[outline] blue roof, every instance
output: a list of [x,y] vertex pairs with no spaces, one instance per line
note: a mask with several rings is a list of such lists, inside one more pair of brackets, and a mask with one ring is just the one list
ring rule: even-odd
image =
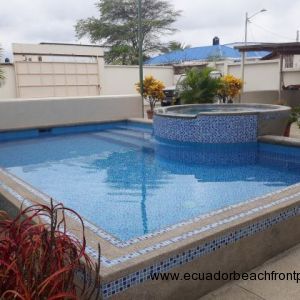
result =
[[[174,51],[172,52],[154,57],[146,61],[145,64],[150,65],[157,65],[168,64],[181,63],[187,61],[205,61],[212,58],[216,57],[222,59],[230,59],[237,60],[241,59],[241,55],[239,51],[231,47],[223,45],[211,45],[213,46],[196,47],[183,50]],[[269,54],[269,52],[263,51],[255,51],[251,52],[247,52],[247,58],[261,58]]]

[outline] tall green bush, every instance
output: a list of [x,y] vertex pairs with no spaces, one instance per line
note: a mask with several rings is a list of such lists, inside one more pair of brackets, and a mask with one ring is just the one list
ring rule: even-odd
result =
[[204,103],[212,103],[216,95],[221,84],[220,79],[212,78],[209,74],[214,70],[211,68],[205,68],[201,70],[196,68],[192,68],[192,69],[188,71],[184,80],[180,83],[178,88],[179,90],[181,101],[183,104]]

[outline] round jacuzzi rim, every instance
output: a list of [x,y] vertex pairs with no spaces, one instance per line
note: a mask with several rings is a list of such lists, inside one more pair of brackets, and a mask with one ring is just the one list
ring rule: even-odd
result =
[[[210,115],[214,116],[219,115],[247,115],[272,113],[287,112],[291,110],[291,107],[283,105],[268,104],[254,103],[242,103],[222,104],[211,103],[207,104],[193,104],[177,105],[166,107],[156,108],[153,113],[158,116],[168,117],[175,118],[182,118],[193,119],[199,116],[203,115],[205,116]],[[182,114],[174,112],[170,112],[170,110],[175,110],[181,108],[188,107],[192,107],[194,106],[209,107],[213,106],[224,107],[228,108],[228,106],[235,107],[249,107],[249,110],[237,111],[228,111],[224,112],[220,111],[206,112],[201,112],[192,115]],[[260,112],[254,109],[260,107],[265,107],[271,109],[266,109]]]

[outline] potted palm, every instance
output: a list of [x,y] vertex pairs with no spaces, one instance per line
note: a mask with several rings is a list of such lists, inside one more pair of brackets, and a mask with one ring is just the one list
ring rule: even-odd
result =
[[[148,119],[152,119],[153,117],[154,109],[157,102],[162,100],[164,99],[164,95],[163,90],[165,86],[162,82],[156,79],[151,75],[148,76],[147,75],[143,81],[143,96],[145,100],[149,103],[150,107],[150,108],[147,112]],[[141,93],[141,90],[140,83],[136,83],[136,87],[138,92]]]

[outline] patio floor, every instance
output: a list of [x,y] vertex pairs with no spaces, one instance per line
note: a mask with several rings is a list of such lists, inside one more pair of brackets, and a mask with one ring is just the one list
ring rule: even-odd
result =
[[[219,289],[214,291],[199,299],[200,300],[263,300],[261,299],[270,300],[295,300],[300,299],[300,281],[297,285],[296,281],[282,281],[278,280],[274,281],[244,281],[240,280],[227,284]],[[251,271],[253,272],[273,272],[271,271],[280,272],[300,272],[300,243],[298,245],[284,252],[268,261],[261,266]]]

